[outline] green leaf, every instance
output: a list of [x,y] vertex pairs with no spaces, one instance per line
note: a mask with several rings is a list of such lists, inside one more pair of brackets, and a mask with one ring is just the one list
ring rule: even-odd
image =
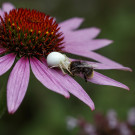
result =
[[4,114],[6,110],[6,87],[5,86],[7,85],[3,85],[3,86],[0,90],[0,117],[1,119]]

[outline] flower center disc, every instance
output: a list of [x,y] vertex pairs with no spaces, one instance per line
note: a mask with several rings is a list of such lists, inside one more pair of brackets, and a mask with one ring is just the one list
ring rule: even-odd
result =
[[43,13],[33,10],[24,9],[20,8],[21,9],[15,9],[11,10],[9,14],[5,13],[5,15],[3,19],[0,15],[0,27],[0,46],[7,49],[7,53],[12,53],[10,52],[17,54],[18,57],[27,56],[27,57],[32,56],[34,56],[38,58],[41,56],[45,56],[46,57],[50,52],[55,51],[59,51],[63,48],[62,43],[63,45],[63,39],[62,34],[59,30],[58,24],[56,22],[53,18]]

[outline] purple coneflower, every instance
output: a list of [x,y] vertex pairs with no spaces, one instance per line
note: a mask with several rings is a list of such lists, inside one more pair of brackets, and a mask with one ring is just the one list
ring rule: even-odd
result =
[[[0,62],[0,75],[1,75],[8,71],[12,66],[16,58],[18,60],[10,74],[9,79],[7,85],[7,104],[9,113],[13,113],[17,110],[21,103],[25,95],[28,86],[30,74],[30,64],[33,73],[38,80],[46,87],[51,90],[65,96],[66,98],[70,97],[69,93],[74,95],[85,103],[94,111],[94,103],[80,85],[70,76],[68,74],[64,75],[61,70],[55,69],[50,69],[46,63],[46,59],[47,55],[53,52],[71,53],[77,55],[82,56],[96,60],[95,64],[98,66],[94,69],[112,69],[131,70],[131,69],[123,66],[100,55],[93,51],[103,47],[113,42],[111,40],[103,39],[93,39],[98,35],[100,30],[96,28],[90,28],[75,30],[80,26],[83,21],[83,18],[74,18],[67,20],[63,22],[58,25],[55,20],[55,19],[45,14],[35,10],[19,9],[14,9],[13,5],[9,3],[5,3],[0,10],[0,55],[1,53]],[[94,71],[94,77],[87,80],[91,82],[102,85],[109,85],[123,88],[129,90],[127,86],[123,84]],[[92,63],[91,61],[87,63]]]

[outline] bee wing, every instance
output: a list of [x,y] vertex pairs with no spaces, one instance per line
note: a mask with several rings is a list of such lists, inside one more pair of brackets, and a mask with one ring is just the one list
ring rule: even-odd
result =
[[95,64],[88,64],[84,62],[82,62],[81,65],[77,65],[76,67],[85,67],[96,68],[98,66]]

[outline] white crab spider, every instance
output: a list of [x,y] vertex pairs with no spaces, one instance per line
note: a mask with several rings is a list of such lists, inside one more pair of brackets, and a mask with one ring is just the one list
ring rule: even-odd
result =
[[58,67],[62,70],[63,74],[66,74],[64,70],[64,69],[69,72],[72,76],[79,74],[82,74],[83,75],[86,82],[87,82],[88,77],[89,78],[92,78],[93,76],[94,68],[98,67],[97,66],[96,64],[87,64],[86,62],[78,61],[80,60],[76,61],[72,61],[64,54],[59,53],[61,52],[51,52],[47,57],[47,63],[50,68]]
[[65,54],[61,54],[60,52],[51,52],[47,57],[47,63],[50,68],[58,67],[62,70],[63,74],[66,74],[64,70],[65,69],[70,73],[72,74],[69,69],[69,68],[71,61]]

